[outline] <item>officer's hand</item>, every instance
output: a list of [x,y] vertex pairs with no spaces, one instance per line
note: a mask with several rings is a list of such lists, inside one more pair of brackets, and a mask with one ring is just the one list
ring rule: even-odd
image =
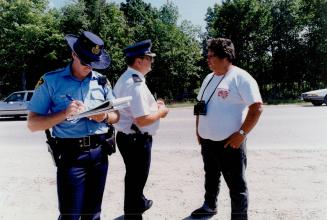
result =
[[164,100],[160,98],[157,100],[158,109],[159,108],[165,106]]
[[77,100],[73,100],[68,106],[65,111],[65,115],[67,119],[68,118],[81,112],[84,111],[85,107],[83,103],[82,102]]
[[238,149],[245,139],[245,136],[239,133],[240,132],[236,132],[232,134],[227,140],[227,141],[224,146],[225,148],[229,146],[235,149]]
[[198,131],[196,131],[197,140],[199,145],[201,145],[200,138],[199,133],[198,135]]
[[105,111],[104,113],[96,114],[98,115],[94,115],[87,117],[91,120],[93,120],[97,122],[101,122],[105,120],[107,118],[107,114]]
[[169,109],[165,106],[161,106],[158,111],[159,111],[160,117],[161,118],[165,118],[167,115],[169,111]]

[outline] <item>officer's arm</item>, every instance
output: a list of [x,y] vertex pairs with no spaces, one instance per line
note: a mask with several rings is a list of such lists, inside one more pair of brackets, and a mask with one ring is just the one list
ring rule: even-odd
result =
[[84,104],[77,100],[73,100],[66,109],[59,112],[46,115],[41,115],[34,112],[29,112],[28,116],[27,125],[29,129],[33,132],[36,131],[45,130],[51,128],[57,124],[61,123],[63,121],[67,118],[76,114],[84,110]]
[[65,120],[67,116],[66,117],[65,111],[60,111],[62,112],[54,113],[56,114],[46,115],[47,116],[36,114],[38,113],[30,112],[28,114],[27,125],[30,131],[35,132],[35,131],[39,131],[49,129],[56,125],[57,124]]
[[142,116],[135,118],[136,125],[140,127],[143,127],[149,125],[153,123],[161,118],[165,118],[168,113],[168,108],[164,107],[160,107],[158,111],[152,114],[147,115],[143,116]]

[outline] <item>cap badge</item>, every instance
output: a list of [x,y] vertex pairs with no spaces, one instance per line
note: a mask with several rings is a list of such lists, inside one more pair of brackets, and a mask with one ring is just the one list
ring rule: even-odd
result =
[[100,49],[101,50],[99,45],[96,45],[96,46],[92,48],[92,53],[96,55],[100,53]]

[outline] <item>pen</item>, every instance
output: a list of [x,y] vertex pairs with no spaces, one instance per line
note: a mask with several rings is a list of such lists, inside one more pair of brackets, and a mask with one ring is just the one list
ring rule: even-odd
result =
[[70,95],[66,94],[66,96],[70,101],[74,101],[74,100]]

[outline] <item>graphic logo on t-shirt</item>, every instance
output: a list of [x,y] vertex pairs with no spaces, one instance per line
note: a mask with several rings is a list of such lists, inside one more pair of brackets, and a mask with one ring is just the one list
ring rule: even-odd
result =
[[224,99],[226,99],[227,98],[229,94],[229,90],[228,89],[224,89],[220,88],[218,90],[218,97],[220,97]]

